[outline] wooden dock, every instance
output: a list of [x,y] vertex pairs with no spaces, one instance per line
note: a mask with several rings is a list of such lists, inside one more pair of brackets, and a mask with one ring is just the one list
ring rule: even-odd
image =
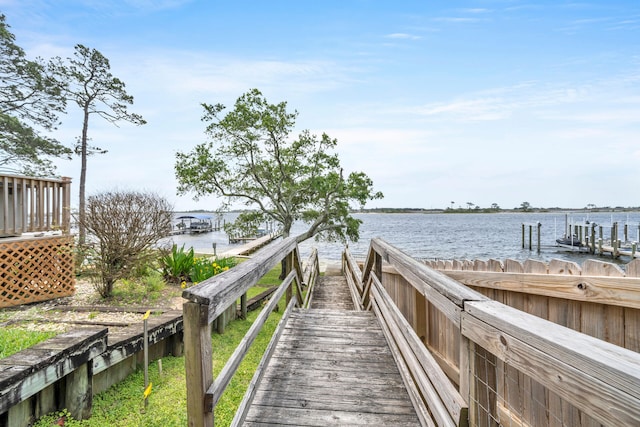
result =
[[264,246],[280,236],[280,233],[271,233],[273,234],[268,234],[256,239],[251,240],[244,243],[243,245],[226,250],[224,253],[220,254],[220,257],[246,256]]
[[[593,267],[583,267],[583,275],[575,275],[574,264],[553,265],[554,275],[538,274],[530,263],[520,267],[507,263],[522,273],[494,272],[496,262],[488,265],[490,271],[463,271],[466,280],[436,271],[380,239],[372,239],[368,255],[361,264],[345,248],[341,265],[345,280],[319,274],[318,252],[313,251],[303,269],[294,236],[267,248],[224,274],[184,291],[184,327],[188,425],[213,427],[215,406],[275,306],[286,298],[286,307],[231,425],[323,426],[328,425],[402,425],[480,427],[503,425],[552,426],[640,426],[640,359],[637,335],[640,312],[637,277],[615,277],[615,269],[605,268],[606,276],[591,276]],[[215,380],[211,368],[211,323],[282,259],[292,267]],[[353,302],[355,310],[318,308],[339,295],[345,303]],[[339,292],[346,281],[348,292]],[[311,291],[303,293],[302,286],[307,285]]]
[[[344,276],[323,276],[314,290],[311,308],[294,310],[289,319],[272,357],[259,384],[243,425],[253,426],[264,425],[325,426],[330,425],[374,425],[413,426],[420,424],[381,327],[373,312],[367,311],[355,311]],[[326,309],[327,305],[339,309]]]

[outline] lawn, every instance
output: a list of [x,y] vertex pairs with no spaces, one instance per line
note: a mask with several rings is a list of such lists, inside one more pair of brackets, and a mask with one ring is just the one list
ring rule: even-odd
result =
[[[162,373],[157,362],[150,363],[149,372],[149,381],[153,384],[146,409],[143,402],[144,376],[142,368],[104,392],[94,397],[92,416],[89,420],[80,421],[71,419],[65,411],[42,417],[34,427],[50,427],[62,416],[66,417],[64,425],[68,427],[83,426],[139,426],[152,427],[183,426],[187,424],[184,357],[167,357],[162,360]],[[258,364],[281,317],[281,313],[273,312],[269,318],[215,409],[215,426],[225,426],[230,424]],[[212,334],[214,376],[218,374],[260,312],[254,311],[249,313],[246,320],[236,319],[227,326],[223,335]],[[257,286],[251,289],[248,294],[249,298],[280,282],[278,278],[280,268],[277,266],[260,280]]]
[[56,335],[56,332],[48,331],[34,331],[16,327],[0,328],[0,359],[11,355]]

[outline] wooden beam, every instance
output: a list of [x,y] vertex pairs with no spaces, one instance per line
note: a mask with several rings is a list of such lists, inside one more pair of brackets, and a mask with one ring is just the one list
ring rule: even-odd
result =
[[243,294],[287,255],[297,247],[295,237],[290,237],[267,250],[259,251],[253,258],[240,264],[229,270],[205,280],[195,286],[185,289],[182,294],[183,298],[208,307],[208,312],[203,321],[210,323],[221,314]]
[[511,291],[581,301],[593,302],[631,308],[640,308],[640,278],[626,277],[580,276],[557,274],[498,273],[494,272],[466,271],[443,271],[447,276],[468,286]]

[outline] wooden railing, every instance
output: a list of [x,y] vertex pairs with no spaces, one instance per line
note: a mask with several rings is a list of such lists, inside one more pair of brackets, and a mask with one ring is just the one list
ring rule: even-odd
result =
[[[185,358],[185,367],[186,371],[188,426],[214,426],[213,412],[217,402],[270,314],[283,296],[286,295],[287,307],[266,351],[233,421],[233,425],[241,424],[265,367],[283,330],[283,325],[295,306],[301,306],[303,299],[302,284],[312,286],[318,276],[317,255],[315,251],[307,265],[312,265],[307,270],[307,279],[314,282],[305,282],[295,237],[289,237],[276,244],[266,247],[252,258],[221,274],[206,280],[195,286],[184,291],[182,296],[188,300],[183,307]],[[214,381],[212,369],[212,353],[211,324],[217,317],[240,298],[268,272],[283,260],[286,267],[287,276],[262,310],[218,376]]]
[[424,261],[429,265],[441,271],[448,276],[497,301],[561,325],[636,352],[640,352],[640,259],[633,260],[625,266],[624,270],[615,264],[592,259],[585,260],[581,266],[574,262],[556,259],[546,263],[535,260],[528,260],[522,263],[508,259],[503,261],[491,259],[470,261]]
[[17,236],[29,232],[40,232],[56,230],[69,231],[70,221],[70,198],[71,178],[58,179],[40,178],[11,175],[0,175],[0,237]]
[[[362,291],[360,301],[371,300],[370,304],[380,320],[416,407],[425,425],[457,425],[488,426],[508,425],[517,426],[577,426],[592,425],[625,426],[640,424],[640,354],[597,338],[577,332],[555,323],[494,300],[427,266],[381,240],[373,239],[362,273],[362,282],[354,287]],[[351,270],[356,263],[349,259],[343,265]],[[597,318],[585,317],[584,323],[597,322]],[[350,271],[346,275],[356,277],[361,273]],[[635,338],[639,329],[636,322]]]
[[304,280],[304,284],[308,287],[306,293],[304,301],[302,305],[305,308],[309,308],[311,304],[313,294],[313,290],[317,282],[320,275],[320,268],[317,250],[315,247],[312,251],[304,268],[303,276]]

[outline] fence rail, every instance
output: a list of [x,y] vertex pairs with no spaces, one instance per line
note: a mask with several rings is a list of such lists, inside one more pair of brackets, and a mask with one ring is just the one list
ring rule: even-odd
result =
[[[214,407],[267,318],[283,295],[286,295],[287,307],[267,349],[234,420],[233,426],[241,423],[253,395],[254,389],[272,352],[275,343],[282,332],[282,326],[291,312],[294,306],[301,306],[303,299],[302,286],[304,282],[311,287],[318,277],[317,252],[312,253],[313,258],[306,264],[311,266],[303,273],[299,258],[299,253],[295,237],[289,237],[275,245],[267,247],[250,259],[219,275],[214,276],[183,292],[183,297],[188,300],[183,307],[186,381],[188,385],[187,390],[187,413],[189,426],[214,426]],[[263,309],[216,379],[213,379],[211,327],[212,322],[231,305],[235,306],[236,302],[271,269],[281,262],[288,274],[270,301]]]
[[531,260],[522,263],[512,260],[494,260],[474,262],[439,262],[431,264],[449,277],[478,291],[494,300],[553,322],[628,349],[640,353],[640,259],[627,264],[623,271],[618,265],[596,260],[587,260],[580,266],[573,262],[561,260],[552,260],[548,264]]
[[[638,425],[640,421],[640,354],[616,344],[566,328],[559,310],[552,316],[538,316],[525,312],[524,307],[536,314],[544,314],[545,306],[537,304],[535,293],[530,290],[535,284],[519,287],[518,292],[511,290],[503,300],[519,302],[511,307],[493,299],[496,291],[492,289],[484,295],[410,257],[383,241],[374,238],[364,268],[361,290],[369,289],[372,305],[384,323],[397,330],[392,338],[398,345],[398,352],[407,367],[415,365],[408,378],[419,378],[419,369],[411,360],[421,353],[415,349],[416,336],[435,362],[422,366],[430,379],[446,377],[454,389],[436,388],[437,396],[418,383],[412,395],[426,404],[434,419],[425,421],[425,425],[441,424],[446,410],[455,425],[462,425],[468,420],[470,426],[573,426],[596,425],[619,426]],[[587,316],[583,311],[573,310],[568,316],[580,314],[584,329],[599,329],[600,317]],[[607,305],[613,312],[635,313],[634,301],[627,308],[620,305],[623,300],[613,297],[618,305]],[[634,335],[637,344],[639,322],[628,326],[627,336]],[[595,279],[581,277],[588,291],[594,288]],[[591,304],[603,310],[604,304],[591,302],[586,291],[584,304]],[[466,405],[457,405],[451,400],[458,393]],[[562,277],[570,281],[575,277],[567,274]],[[523,294],[523,289],[529,289],[532,294]],[[488,282],[477,279],[474,284]],[[463,417],[468,406],[468,418]],[[397,309],[402,317],[393,314]],[[353,266],[352,261],[342,265]]]

